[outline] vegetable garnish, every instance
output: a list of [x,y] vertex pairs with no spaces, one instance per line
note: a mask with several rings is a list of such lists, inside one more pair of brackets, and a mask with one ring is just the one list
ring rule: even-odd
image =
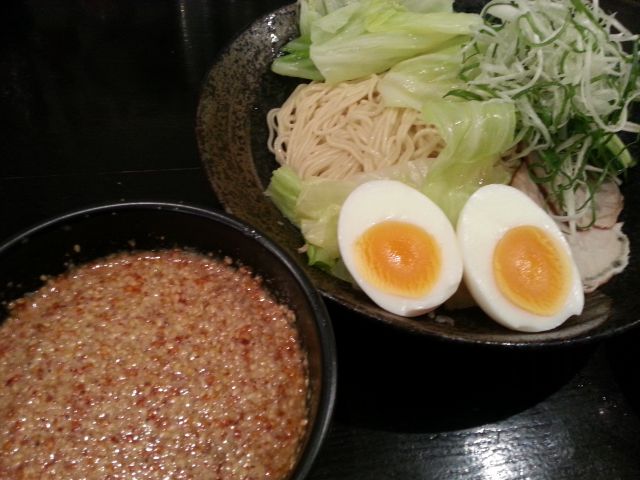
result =
[[[629,107],[640,95],[640,48],[639,37],[628,30],[613,15],[609,15],[600,8],[597,0],[592,3],[579,0],[493,0],[486,5],[481,14],[486,22],[463,49],[464,63],[459,75],[467,86],[449,91],[449,96],[478,100],[496,98],[514,102],[518,113],[517,139],[523,147],[516,155],[529,158],[530,173],[549,193],[551,202],[556,206],[558,220],[568,222],[572,231],[576,229],[576,219],[595,208],[592,195],[607,178],[615,178],[634,163],[625,145],[617,134],[621,132],[640,133],[640,125],[629,121]],[[576,192],[580,188],[588,193],[586,201],[578,200]]]
[[470,35],[472,27],[481,25],[481,20],[477,15],[453,12],[453,1],[446,0],[301,0],[300,4],[300,36],[285,45],[282,49],[285,55],[278,57],[272,64],[273,71],[279,74],[335,83],[385,71],[400,61],[419,55],[439,50],[462,35]]
[[424,119],[437,126],[443,137],[446,145],[428,174],[424,183],[421,187],[421,191],[439,205],[455,226],[460,211],[470,196],[482,185],[493,183],[508,183],[512,174],[501,161],[501,155],[513,145],[516,122],[516,113],[512,102],[498,99],[484,101],[473,101],[455,102],[443,100],[432,100],[425,103],[422,110]]

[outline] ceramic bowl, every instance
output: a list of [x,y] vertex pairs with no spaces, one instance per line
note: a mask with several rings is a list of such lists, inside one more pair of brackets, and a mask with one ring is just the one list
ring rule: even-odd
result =
[[300,480],[306,476],[327,432],[333,409],[336,387],[336,351],[332,327],[323,301],[305,274],[285,251],[256,229],[223,213],[189,206],[160,203],[125,203],[95,207],[73,212],[47,221],[13,238],[0,247],[0,300],[2,305],[40,287],[43,275],[55,275],[65,271],[70,264],[78,264],[119,251],[169,248],[180,247],[231,258],[243,265],[247,265],[264,279],[265,285],[277,298],[293,309],[301,339],[308,356],[310,424],[301,454],[291,478]]
[[[640,279],[635,252],[640,252],[637,239],[640,232],[640,213],[635,209],[640,193],[640,180],[638,168],[632,169],[624,185],[625,203],[628,207],[623,211],[624,231],[630,237],[632,255],[629,267],[604,287],[587,296],[584,312],[551,331],[533,334],[511,331],[495,323],[476,307],[413,318],[404,318],[384,311],[351,285],[306,264],[306,257],[298,252],[304,241],[299,231],[284,217],[264,194],[272,172],[278,165],[266,146],[268,135],[266,116],[269,109],[280,106],[301,80],[279,76],[270,71],[270,65],[284,43],[297,35],[297,11],[295,5],[288,5],[258,19],[224,49],[213,65],[203,85],[197,116],[197,135],[201,157],[216,195],[227,211],[265,232],[298,262],[324,296],[373,321],[382,322],[407,331],[465,343],[534,347],[591,341],[624,331],[640,322],[640,297],[634,293]],[[618,18],[634,18],[633,5],[620,0],[601,2],[605,9],[619,12]],[[457,10],[478,11],[483,2],[471,0],[460,0],[455,3]]]

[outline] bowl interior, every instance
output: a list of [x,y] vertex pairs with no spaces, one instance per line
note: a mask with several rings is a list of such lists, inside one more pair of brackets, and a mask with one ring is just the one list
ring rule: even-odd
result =
[[[629,292],[638,281],[638,266],[633,255],[628,269],[603,288],[587,297],[585,310],[581,316],[571,318],[556,330],[535,334],[511,331],[493,322],[477,308],[446,312],[440,315],[405,318],[385,312],[349,284],[305,264],[305,257],[297,251],[305,243],[298,230],[284,217],[263,193],[277,164],[273,156],[266,148],[268,133],[265,116],[269,110],[282,104],[300,80],[276,75],[269,68],[281,45],[297,35],[297,12],[294,4],[275,11],[256,21],[224,50],[212,67],[201,92],[197,121],[197,132],[200,154],[214,190],[227,211],[265,232],[294,257],[324,296],[374,320],[383,322],[405,330],[460,342],[516,346],[543,346],[589,341],[619,332],[639,323],[640,299]],[[640,230],[640,220],[635,210],[627,207],[624,212],[624,231],[630,236],[632,252],[637,251],[636,231]],[[637,17],[631,5],[622,0],[609,0],[602,5],[606,10],[619,12],[622,18]],[[640,181],[636,167],[625,182],[626,205],[633,205],[637,196],[635,185]],[[478,11],[482,3],[475,0],[457,0],[457,10]],[[633,22],[625,22],[634,28]]]
[[250,266],[255,273],[262,276],[268,289],[282,302],[286,303],[295,311],[297,324],[309,361],[310,392],[309,397],[311,429],[308,430],[302,454],[292,478],[303,478],[317,453],[328,426],[334,402],[336,378],[335,347],[331,325],[322,300],[297,266],[277,247],[255,230],[221,213],[178,205],[155,204],[122,204],[94,208],[66,215],[35,228],[15,238],[0,248],[1,267],[0,272],[0,300],[5,308],[7,302],[42,286],[41,276],[63,273],[71,264],[77,264],[119,251],[181,247],[221,256],[228,256],[238,263]]

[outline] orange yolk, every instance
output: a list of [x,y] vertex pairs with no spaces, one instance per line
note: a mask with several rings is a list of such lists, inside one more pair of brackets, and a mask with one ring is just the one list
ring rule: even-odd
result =
[[559,311],[569,292],[571,275],[567,256],[541,228],[530,226],[520,226],[511,229],[501,238],[496,247],[493,258],[493,268],[498,287],[502,294],[515,305],[525,310],[538,315],[551,315]]
[[357,241],[355,247],[359,270],[367,281],[384,292],[411,298],[417,298],[426,294],[432,289],[440,275],[442,261],[440,248],[432,236],[421,228],[409,223],[397,221],[386,221],[368,228]]

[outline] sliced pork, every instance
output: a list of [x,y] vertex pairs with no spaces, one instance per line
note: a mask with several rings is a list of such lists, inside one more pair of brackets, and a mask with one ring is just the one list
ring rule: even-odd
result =
[[[622,231],[622,223],[618,222],[618,217],[623,207],[624,199],[616,183],[611,179],[602,184],[594,198],[595,204],[595,210],[587,209],[584,215],[576,221],[576,227],[583,228],[591,225],[591,228],[570,233],[567,223],[558,222],[570,246],[583,282],[585,292],[591,292],[608,281],[613,276],[623,271],[628,264],[630,251],[628,238]],[[527,164],[523,163],[515,173],[510,184],[526,194],[545,210],[549,211],[550,207],[541,188],[530,177]],[[578,206],[584,202],[588,194],[586,188],[576,191],[576,197]],[[595,211],[595,221],[593,217]]]

